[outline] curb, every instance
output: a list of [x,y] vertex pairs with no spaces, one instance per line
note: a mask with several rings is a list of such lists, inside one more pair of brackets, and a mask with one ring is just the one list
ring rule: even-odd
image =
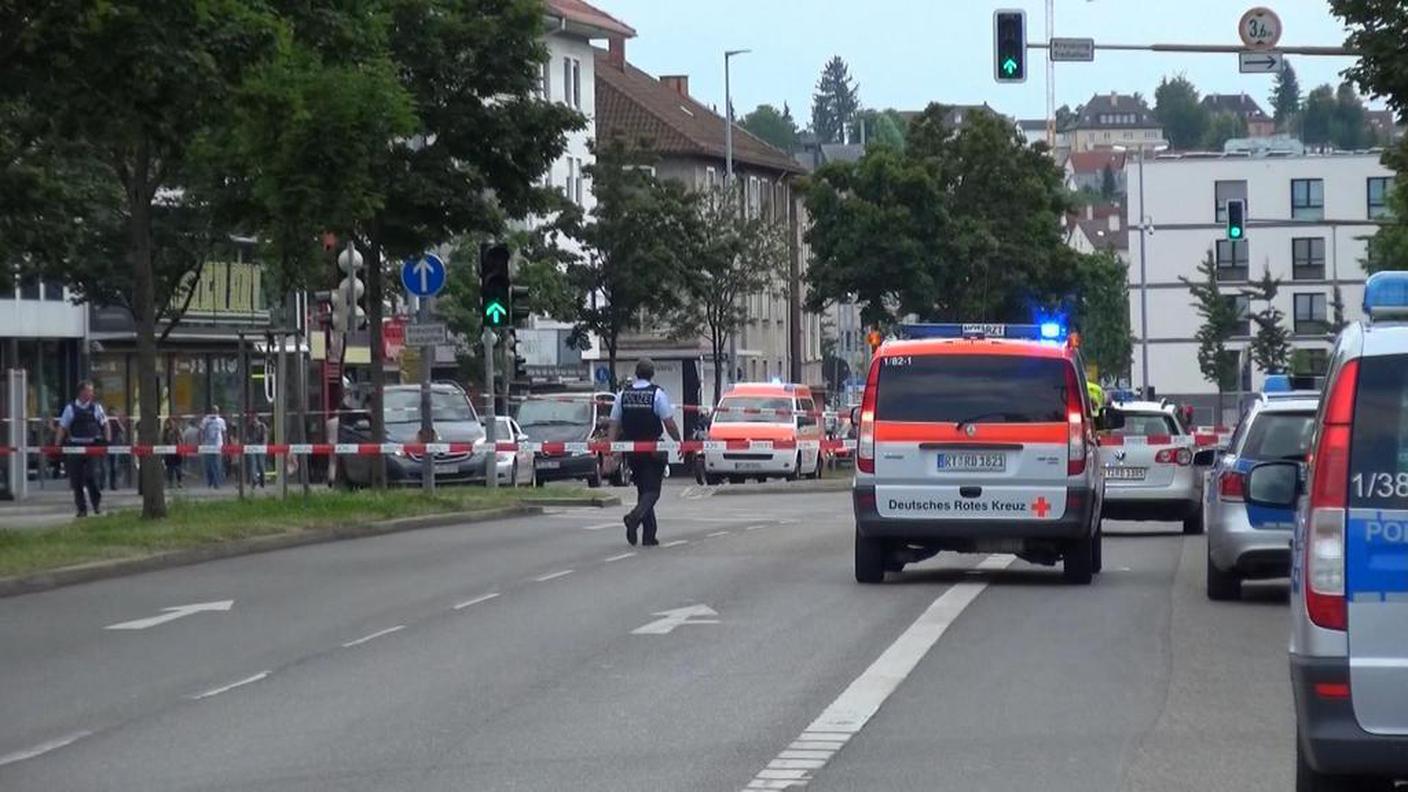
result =
[[364,538],[421,529],[484,522],[511,517],[543,513],[541,507],[525,504],[465,513],[446,513],[422,515],[375,522],[319,528],[212,544],[134,558],[94,562],[16,577],[0,578],[0,598],[44,591],[66,586],[216,560],[342,540]]
[[602,508],[621,505],[621,498],[612,494],[607,496],[571,498],[519,498],[520,503],[528,506],[541,507],[563,506],[570,507],[593,507]]
[[781,485],[761,484],[753,486],[741,485],[720,486],[715,488],[714,496],[738,496],[780,493],[787,494],[806,494],[850,491],[852,487],[852,479],[825,479],[818,481],[810,481]]

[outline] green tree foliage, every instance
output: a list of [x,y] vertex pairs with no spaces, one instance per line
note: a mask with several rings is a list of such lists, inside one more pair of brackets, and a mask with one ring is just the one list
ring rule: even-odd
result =
[[1338,105],[1333,87],[1326,84],[1313,89],[1306,97],[1302,110],[1300,121],[1301,139],[1308,147],[1325,147],[1331,145],[1335,129]]
[[1211,151],[1221,151],[1226,142],[1234,138],[1246,137],[1248,133],[1248,126],[1245,118],[1235,113],[1221,112],[1212,115],[1204,135],[1202,147]]
[[1274,79],[1274,86],[1269,100],[1277,130],[1281,132],[1292,132],[1295,127],[1295,122],[1301,108],[1301,96],[1297,74],[1288,59],[1282,70],[1277,73]]
[[1102,199],[1108,202],[1116,198],[1119,192],[1117,179],[1111,165],[1107,164],[1102,170],[1101,179],[1101,195]]
[[1291,355],[1290,332],[1284,323],[1285,315],[1275,304],[1282,281],[1271,276],[1268,265],[1260,279],[1251,283],[1245,294],[1253,301],[1262,303],[1262,309],[1252,313],[1250,317],[1255,329],[1249,348],[1252,360],[1264,373],[1280,373],[1285,371]]
[[1220,396],[1237,377],[1237,356],[1227,348],[1227,343],[1232,337],[1239,323],[1239,317],[1233,303],[1222,293],[1217,277],[1217,265],[1211,250],[1197,268],[1201,279],[1194,281],[1181,275],[1179,279],[1188,287],[1193,300],[1191,304],[1203,321],[1195,335],[1198,342],[1197,358],[1200,370],[1206,380],[1217,386]]
[[[749,320],[744,297],[754,294],[774,294],[782,291],[788,270],[789,254],[786,222],[761,216],[749,217],[739,205],[736,192],[718,190],[697,195],[695,221],[686,226],[688,235],[676,241],[688,266],[682,266],[683,299],[672,323],[676,336],[701,335],[708,339],[715,373],[727,370],[726,353],[729,339]],[[713,404],[722,396],[723,377],[715,376]]]
[[845,131],[852,122],[859,109],[858,87],[850,76],[847,64],[840,56],[835,56],[825,64],[813,95],[812,130],[821,143],[844,143]]
[[1202,144],[1209,121],[1209,112],[1200,102],[1197,88],[1182,74],[1171,78],[1164,77],[1155,92],[1155,113],[1172,148],[1182,150],[1197,148]]
[[1079,107],[1073,110],[1067,105],[1062,105],[1055,110],[1055,124],[1058,131],[1068,129],[1076,123],[1079,117],[1081,108]]
[[905,129],[908,123],[895,110],[888,110],[876,116],[871,142],[877,145],[885,145],[897,149],[903,149],[906,144]]
[[789,153],[797,148],[799,131],[789,109],[784,104],[784,110],[780,111],[770,104],[762,104],[741,119],[740,126],[761,139],[775,147]]
[[1091,255],[1078,257],[1076,299],[1071,318],[1082,334],[1082,349],[1087,360],[1097,366],[1103,378],[1116,378],[1129,372],[1133,350],[1130,320],[1127,265],[1110,252],[1102,251]]
[[958,131],[944,122],[945,107],[932,104],[911,124],[903,152],[884,146],[870,148],[858,163],[828,163],[813,176],[804,192],[813,224],[806,234],[815,258],[808,272],[810,310],[854,297],[867,324],[887,324],[910,312],[928,320],[967,321],[1029,321],[1034,307],[1055,305],[1076,289],[1075,254],[1064,244],[1059,220],[1069,206],[1060,171],[1040,147],[1028,147],[1008,122],[989,112],[973,112]]
[[1343,150],[1356,150],[1371,147],[1374,136],[1368,125],[1367,113],[1362,101],[1350,83],[1346,82],[1340,85],[1336,91],[1335,113],[1331,133],[1332,142],[1336,148]]

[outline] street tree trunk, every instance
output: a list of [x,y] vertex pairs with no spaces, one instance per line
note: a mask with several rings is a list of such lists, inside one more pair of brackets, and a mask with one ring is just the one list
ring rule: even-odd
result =
[[[130,208],[129,255],[133,271],[133,312],[136,331],[139,414],[139,445],[152,446],[159,442],[159,418],[161,393],[157,375],[157,359],[155,321],[156,314],[151,227],[151,201],[155,186],[149,184],[151,157],[148,140],[144,137],[139,140],[132,165],[128,194]],[[144,519],[160,519],[166,516],[162,459],[153,455],[141,458],[139,476],[141,481],[143,506],[142,512]]]
[[[386,442],[384,405],[384,354],[382,326],[383,312],[383,291],[382,252],[379,235],[373,232],[365,258],[368,274],[367,291],[370,356],[371,365],[370,378],[372,392],[370,409],[371,417],[372,442],[379,444]],[[371,476],[373,488],[380,490],[386,488],[386,461],[383,455],[377,454],[372,457]],[[491,397],[494,392],[493,383],[487,383],[486,391]]]
[[714,371],[713,396],[712,406],[716,407],[721,399],[723,378],[723,348],[724,344],[723,335],[719,330],[711,328],[710,336],[712,360]]

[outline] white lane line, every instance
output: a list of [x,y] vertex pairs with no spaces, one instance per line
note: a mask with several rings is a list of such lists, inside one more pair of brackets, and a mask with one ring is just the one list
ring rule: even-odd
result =
[[263,680],[269,676],[271,672],[267,670],[254,675],[223,686],[211,689],[199,694],[188,697],[192,700],[199,700],[219,695],[242,686]]
[[753,524],[755,525],[750,525],[744,528],[744,530],[749,532],[764,528],[768,526],[765,524]]
[[93,732],[85,730],[77,732],[45,742],[31,748],[18,751],[0,756],[0,767],[40,756],[46,753],[65,747],[93,734]]
[[499,592],[490,593],[465,601],[458,603],[452,607],[455,610],[460,610],[491,600],[500,596]]
[[730,534],[731,532],[727,530],[721,530],[707,534],[708,538],[723,536]]
[[545,582],[566,576],[572,574],[574,570],[569,569],[547,574],[533,579],[536,582]]
[[[985,582],[957,582],[930,604],[928,608],[785,749],[750,781],[746,789],[784,789],[806,785],[844,742],[862,729],[953,623],[987,586]],[[1009,555],[993,555],[984,559],[975,569],[987,572],[1006,568],[1016,559]],[[807,756],[816,752],[826,756]]]
[[378,631],[362,637],[342,644],[342,648],[351,648],[368,642],[377,638],[397,632],[404,629],[406,625],[397,625],[392,627]]
[[609,563],[633,557],[637,555],[637,552],[632,551],[609,557],[603,560],[605,563]]
[[582,530],[591,531],[596,531],[608,529],[615,527],[623,527],[623,522],[619,521],[588,526],[582,526]]
[[661,546],[663,550],[664,549],[683,545],[688,544],[688,540],[676,540],[662,544]]

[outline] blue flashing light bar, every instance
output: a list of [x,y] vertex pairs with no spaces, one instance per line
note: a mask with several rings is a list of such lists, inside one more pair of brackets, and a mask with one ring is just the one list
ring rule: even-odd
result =
[[1372,320],[1390,318],[1408,318],[1408,271],[1383,271],[1371,275],[1365,283],[1363,301],[1363,312]]
[[1262,392],[1267,394],[1289,392],[1292,390],[1289,376],[1285,374],[1271,374],[1267,376],[1263,385]]
[[1039,324],[950,323],[934,323],[904,324],[899,326],[899,336],[906,339],[987,338],[1057,342],[1064,342],[1067,336],[1067,329],[1061,322],[1045,321]]

